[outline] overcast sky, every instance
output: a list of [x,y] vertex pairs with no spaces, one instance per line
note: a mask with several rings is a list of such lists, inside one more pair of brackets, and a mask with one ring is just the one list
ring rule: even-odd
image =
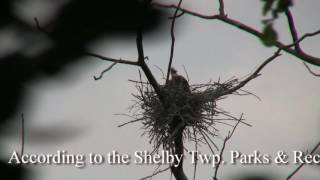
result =
[[[25,153],[54,153],[58,150],[66,150],[71,153],[85,153],[94,152],[104,154],[113,150],[132,155],[135,150],[152,150],[146,136],[142,136],[141,123],[132,124],[121,128],[116,126],[131,119],[127,117],[114,115],[118,113],[128,113],[127,109],[132,103],[132,93],[136,93],[134,86],[128,79],[138,79],[138,68],[125,65],[117,65],[99,81],[94,81],[93,77],[111,64],[94,58],[88,58],[64,71],[61,76],[26,85],[28,89],[27,99],[19,111],[24,112],[26,120],[26,138]],[[284,150],[290,154],[294,150],[310,150],[319,141],[320,115],[320,79],[309,74],[299,59],[285,53],[282,55],[262,70],[262,76],[250,82],[244,89],[251,91],[261,98],[261,102],[253,96],[237,97],[231,96],[217,104],[237,116],[243,113],[246,120],[252,127],[240,125],[227,147],[225,157],[228,161],[230,150],[237,150],[249,154],[255,150],[273,155],[280,150]],[[267,48],[256,38],[231,26],[215,20],[209,21],[186,15],[176,20],[176,45],[173,66],[184,76],[183,65],[187,70],[191,83],[203,83],[220,78],[226,80],[233,76],[242,77],[250,73],[277,49]],[[155,167],[146,165],[137,165],[133,164],[113,166],[109,165],[93,166],[89,165],[85,168],[79,170],[73,166],[28,166],[34,173],[34,179],[43,180],[70,179],[86,180],[90,178],[97,179],[137,179],[151,174]],[[170,41],[170,20],[161,33],[145,34],[144,39],[145,55],[149,56],[148,64],[161,83],[161,74],[155,65],[165,70],[169,59]],[[236,0],[238,1],[225,0],[225,9],[228,16],[241,21],[260,30],[262,26],[261,21],[261,13],[262,5],[260,1]],[[94,52],[116,58],[136,59],[137,55],[134,37],[130,38],[116,36],[95,43],[89,48]],[[225,165],[220,168],[220,179],[232,179],[239,174],[273,174],[274,179],[283,179],[297,167],[292,164],[281,166],[273,164],[258,166]],[[319,13],[320,1],[309,0],[307,1],[296,1],[292,11],[300,35],[320,29]],[[189,1],[185,0],[182,6],[204,14],[218,13],[217,3],[213,0]],[[309,53],[320,57],[320,36],[305,40],[301,45]],[[285,19],[281,16],[275,24],[281,41],[290,43],[290,36]],[[320,175],[319,168],[305,166],[294,179],[319,179]],[[209,179],[213,174],[213,168],[207,165],[199,165],[196,179]],[[15,149],[20,149],[18,135],[7,138],[7,156]],[[185,160],[185,170],[187,175],[192,178],[193,168],[189,160]],[[167,172],[153,178],[154,180],[169,179],[171,174]],[[218,144],[226,134],[222,134],[216,140]],[[223,131],[230,129],[226,126],[218,126]],[[208,152],[208,148],[203,148],[203,152]],[[315,71],[320,70],[311,66]]]

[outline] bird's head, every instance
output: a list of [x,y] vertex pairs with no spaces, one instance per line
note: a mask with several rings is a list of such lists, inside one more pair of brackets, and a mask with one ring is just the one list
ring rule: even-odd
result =
[[176,75],[177,75],[177,70],[172,67],[171,69],[170,67],[170,72],[171,76]]

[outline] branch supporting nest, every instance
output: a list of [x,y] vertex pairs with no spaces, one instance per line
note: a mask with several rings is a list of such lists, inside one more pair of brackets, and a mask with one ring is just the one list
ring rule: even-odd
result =
[[[234,77],[221,83],[220,79],[216,82],[212,82],[201,84],[196,84],[190,85],[190,92],[170,88],[167,84],[158,86],[161,95],[163,95],[163,101],[160,100],[158,94],[153,87],[151,83],[143,81],[140,74],[140,80],[129,80],[135,84],[138,93],[133,94],[135,101],[130,110],[133,114],[129,116],[134,119],[119,126],[123,126],[131,123],[142,122],[143,135],[149,136],[149,143],[153,144],[153,153],[158,151],[161,148],[175,154],[183,154],[183,140],[187,140],[197,143],[202,143],[208,146],[212,153],[218,152],[219,149],[214,140],[219,130],[216,127],[217,124],[223,124],[233,127],[232,133],[228,135],[220,152],[222,153],[226,145],[226,141],[230,139],[235,129],[240,123],[245,125],[252,126],[244,121],[242,117],[238,118],[233,116],[228,112],[223,110],[217,105],[219,101],[223,100],[229,95],[249,95],[253,93],[241,90],[247,83],[259,76],[262,69],[279,56],[282,49],[278,49],[273,55],[268,58],[250,75],[243,80]],[[175,172],[184,172],[181,170],[171,168],[171,172],[176,176]],[[182,144],[182,148],[178,148],[177,143]],[[232,124],[232,121],[237,122]]]

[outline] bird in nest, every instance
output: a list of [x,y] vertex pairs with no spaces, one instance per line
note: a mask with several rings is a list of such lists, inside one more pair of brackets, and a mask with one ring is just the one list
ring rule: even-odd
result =
[[176,69],[172,68],[170,70],[171,79],[168,81],[166,86],[170,89],[174,89],[173,90],[182,92],[191,93],[189,84],[187,80],[182,76],[178,74]]

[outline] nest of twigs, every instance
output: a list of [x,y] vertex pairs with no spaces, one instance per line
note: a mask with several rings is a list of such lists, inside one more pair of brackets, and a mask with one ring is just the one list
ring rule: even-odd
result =
[[[166,106],[159,99],[151,84],[141,81],[132,81],[135,83],[138,93],[133,95],[135,98],[135,103],[129,108],[132,114],[133,120],[124,124],[141,121],[144,131],[143,136],[147,134],[156,151],[161,146],[165,149],[170,149],[173,145],[173,140],[176,135],[171,126],[176,123],[175,127],[180,126],[183,130],[183,137],[189,140],[197,142],[202,142],[208,145],[211,150],[218,148],[212,139],[217,135],[218,130],[215,126],[218,122],[229,126],[233,126],[231,121],[241,121],[239,119],[231,115],[217,106],[217,102],[230,94],[242,95],[251,93],[242,91],[240,94],[239,90],[231,90],[241,82],[234,78],[223,82],[218,82],[202,84],[196,84],[190,85],[190,92],[168,88],[167,86],[161,86],[161,91],[164,96],[166,101]],[[175,122],[178,118],[179,122]]]

